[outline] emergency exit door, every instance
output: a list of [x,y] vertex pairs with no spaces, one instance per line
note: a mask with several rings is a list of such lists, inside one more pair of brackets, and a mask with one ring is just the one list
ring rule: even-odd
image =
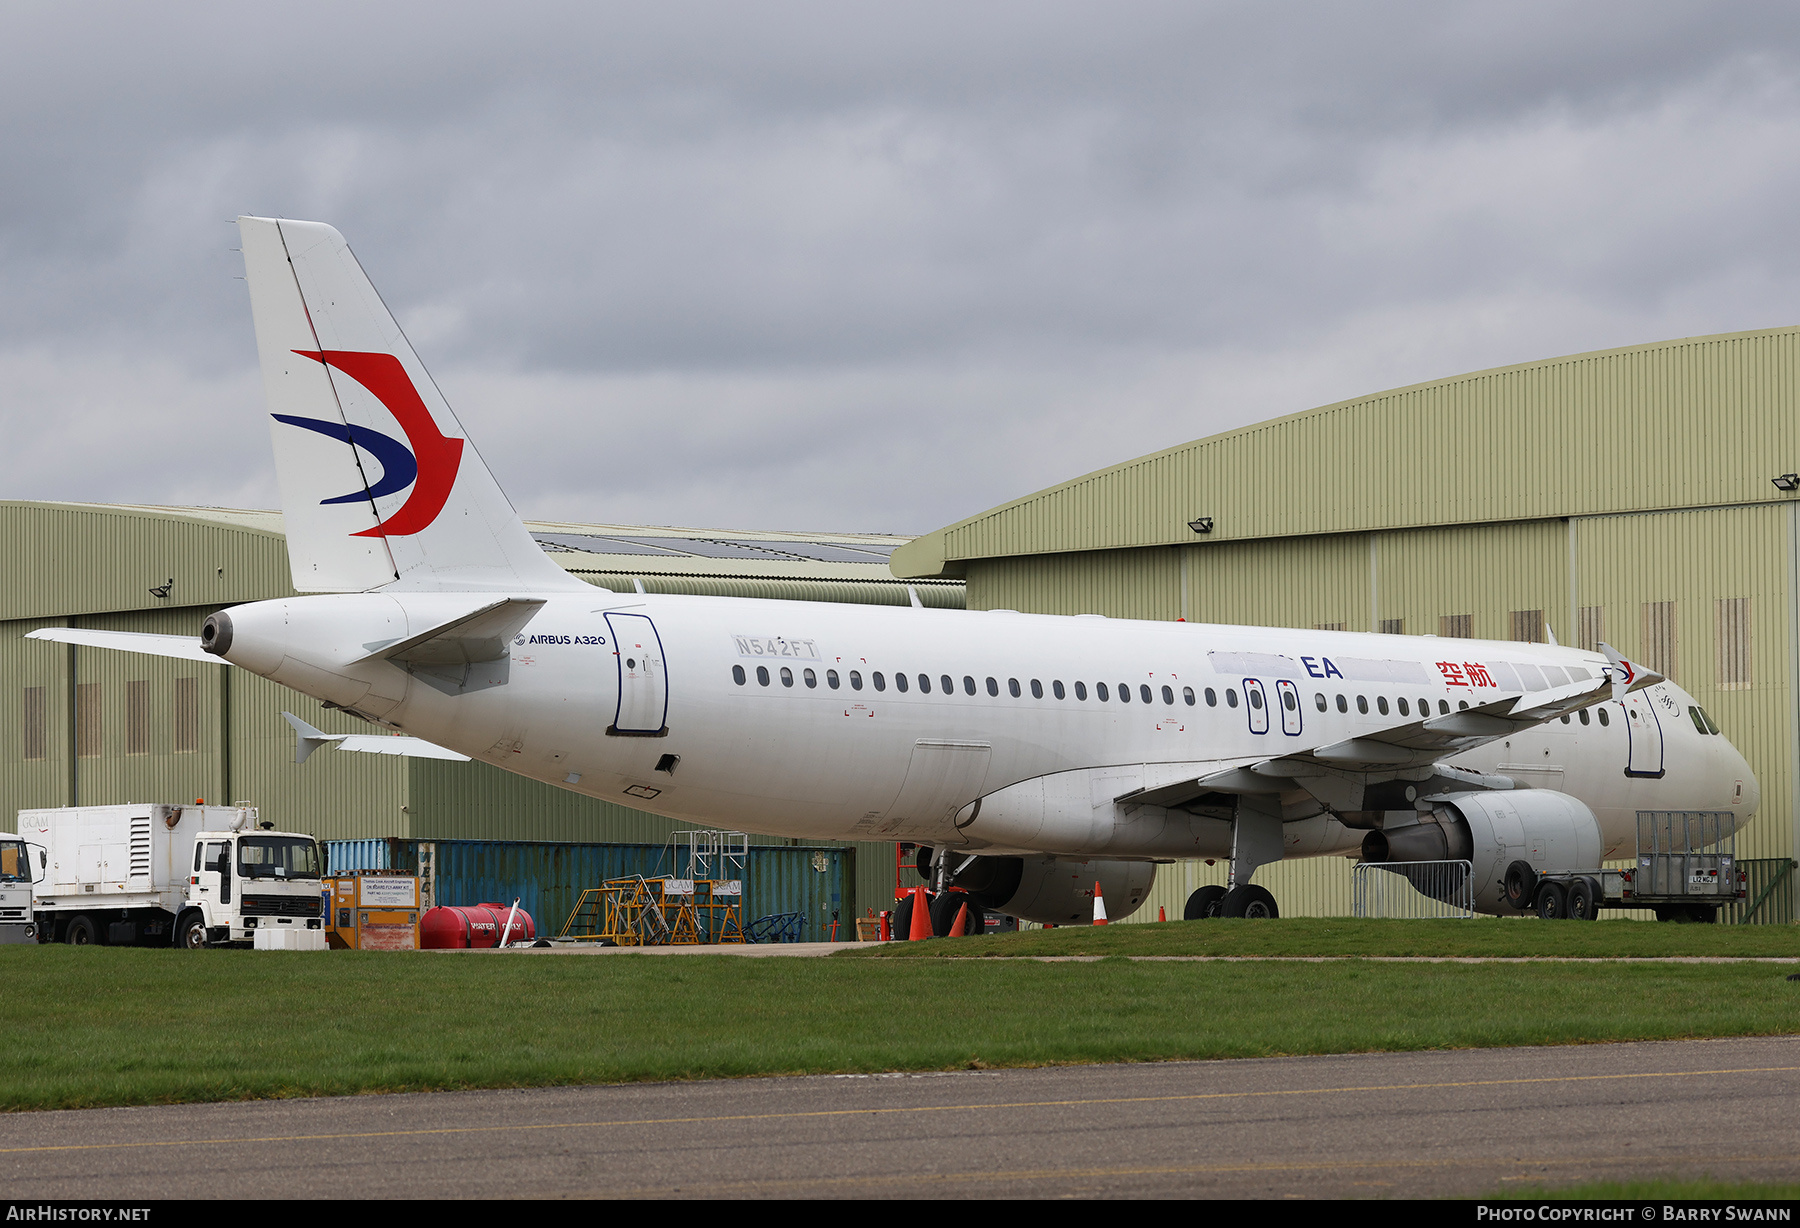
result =
[[657,632],[649,616],[608,612],[605,617],[612,634],[618,673],[618,701],[614,719],[607,732],[617,736],[659,736],[665,733],[668,702],[668,687],[663,650]]

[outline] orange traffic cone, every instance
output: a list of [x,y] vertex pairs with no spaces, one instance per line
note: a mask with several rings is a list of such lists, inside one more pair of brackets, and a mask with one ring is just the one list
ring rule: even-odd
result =
[[1100,882],[1095,882],[1093,925],[1106,925],[1108,922]]
[[1164,907],[1159,906],[1158,919],[1159,923],[1166,922],[1166,911]]
[[966,936],[969,911],[966,902],[961,904],[948,937],[954,937]]
[[909,940],[930,939],[933,935],[928,894],[925,887],[915,887],[913,893],[913,906],[910,925]]

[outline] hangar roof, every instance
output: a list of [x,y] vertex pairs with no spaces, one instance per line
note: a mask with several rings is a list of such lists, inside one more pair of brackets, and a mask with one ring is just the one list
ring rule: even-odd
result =
[[[177,606],[216,605],[291,594],[281,513],[254,510],[18,501],[0,503],[0,530],[8,544],[0,595],[0,619],[45,618]],[[635,578],[651,591],[907,604],[907,585],[889,572],[888,555],[909,538],[894,535],[753,531],[527,521],[527,527],[556,562],[591,583],[628,592]],[[916,585],[924,604],[962,606],[961,584],[940,582]],[[160,597],[150,590],[167,585],[170,593]]]
[[[924,535],[893,553],[893,572],[902,577],[958,576],[972,559],[1781,501],[1797,497],[1772,486],[1771,477],[1800,469],[1800,422],[1796,421],[1796,353],[1800,327],[1679,339],[1568,356],[1477,372],[1368,395],[1198,440],[1084,475]],[[1188,522],[1211,516],[1211,532],[1199,535]]]

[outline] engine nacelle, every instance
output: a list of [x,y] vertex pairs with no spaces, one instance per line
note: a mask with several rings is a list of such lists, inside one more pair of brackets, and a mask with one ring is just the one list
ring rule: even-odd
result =
[[1085,860],[1041,856],[1021,857],[982,857],[955,876],[954,885],[968,891],[984,907],[1029,921],[1059,925],[1091,923],[1093,912],[1093,890],[1099,883],[1109,920],[1120,920],[1136,911],[1146,898],[1156,876],[1156,863],[1097,859]]
[[[1567,794],[1549,790],[1533,789],[1452,794],[1426,799],[1431,809],[1414,814],[1415,822],[1387,824],[1363,838],[1362,861],[1400,863],[1467,859],[1473,867],[1475,908],[1495,915],[1515,913],[1504,898],[1504,875],[1511,862],[1522,859],[1538,871],[1591,870],[1601,865],[1603,842],[1598,819],[1583,802]],[[1414,886],[1427,890],[1423,880],[1414,880]]]

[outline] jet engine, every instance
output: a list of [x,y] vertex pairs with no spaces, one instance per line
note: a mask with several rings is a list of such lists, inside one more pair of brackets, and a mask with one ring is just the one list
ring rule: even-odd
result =
[[1389,812],[1382,829],[1370,831],[1361,844],[1363,863],[1402,863],[1399,869],[1419,891],[1442,900],[1461,887],[1459,879],[1438,873],[1406,873],[1405,864],[1467,859],[1473,867],[1475,908],[1485,913],[1515,913],[1505,898],[1504,881],[1507,869],[1516,860],[1526,861],[1535,871],[1591,869],[1601,865],[1603,842],[1598,819],[1582,801],[1553,790],[1533,789],[1450,794],[1423,799],[1429,809],[1412,812]]
[[1155,879],[1156,863],[1135,861],[1066,859],[1047,856],[1013,857],[981,856],[953,876],[952,884],[969,892],[984,907],[1026,920],[1059,925],[1091,923],[1093,912],[1093,890],[1099,883],[1109,920],[1117,920],[1132,914],[1142,905]]

